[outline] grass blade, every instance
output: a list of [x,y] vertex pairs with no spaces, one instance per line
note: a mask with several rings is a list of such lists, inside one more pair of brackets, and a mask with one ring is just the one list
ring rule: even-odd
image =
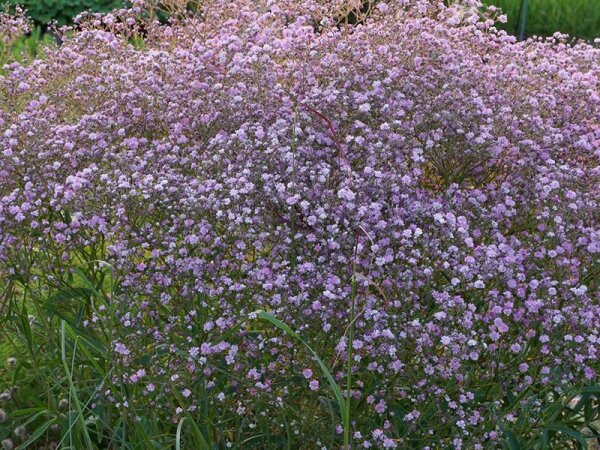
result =
[[269,322],[284,332],[290,337],[303,344],[316,361],[327,379],[330,386],[343,414],[346,409],[346,402],[343,397],[341,390],[326,366],[316,353],[304,339],[299,334],[295,332],[286,324],[269,313],[263,310],[259,310],[254,313],[259,317]]
[[16,450],[21,450],[25,449],[35,442],[43,435],[52,423],[52,420],[44,423],[38,428],[29,436],[27,440],[17,447]]
[[588,448],[586,437],[580,433],[572,429],[562,425],[558,424],[550,425],[544,427],[544,431],[548,430],[549,431],[559,432],[566,436],[569,436],[577,441],[581,449],[587,450]]
[[187,419],[187,417],[183,417],[179,422],[177,427],[176,434],[176,450],[181,450],[181,440],[182,428],[184,423]]
[[[211,450],[211,447],[204,435],[188,411],[185,411],[185,415],[180,421],[177,428],[176,435],[176,450],[180,449],[181,443],[181,438],[183,429],[183,425],[186,419],[189,419],[190,424],[192,431],[192,435],[194,439],[194,446],[190,448],[201,450]],[[173,394],[176,399],[180,404],[183,409],[185,405],[181,397],[177,392],[175,388],[173,388]]]
[[94,447],[88,432],[80,401],[78,397],[76,388],[73,381],[71,370],[70,370],[66,355],[66,336],[67,332],[66,329],[67,325],[64,319],[61,323],[61,358],[64,370],[67,376],[71,393],[74,399],[74,401],[77,411],[77,418],[82,428],[82,432],[88,449],[93,449]]

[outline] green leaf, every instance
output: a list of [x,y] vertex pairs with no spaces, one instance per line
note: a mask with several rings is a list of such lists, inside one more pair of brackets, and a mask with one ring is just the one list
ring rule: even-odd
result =
[[28,311],[27,310],[25,301],[23,301],[22,311],[21,312],[20,319],[23,333],[26,339],[28,347],[32,355],[35,353],[33,349],[33,338],[29,321]]
[[581,394],[600,394],[600,386],[588,386],[581,389]]
[[[63,365],[63,369],[66,375],[70,389],[70,393],[73,398],[77,411],[77,419],[81,426],[82,431],[86,444],[86,448],[90,449],[94,449],[87,427],[82,407],[73,379],[72,374],[67,361],[66,350],[66,342],[67,328],[72,336],[73,331],[64,320],[61,323],[61,360]],[[78,345],[75,345],[74,353]]]
[[512,430],[504,430],[504,434],[506,438],[505,444],[509,450],[520,450],[522,449],[520,441]]
[[53,422],[54,421],[48,421],[43,424],[39,427],[30,435],[28,439],[16,448],[16,450],[21,450],[26,448],[33,443],[42,436]]
[[[211,447],[203,434],[189,413],[190,412],[185,411],[185,416],[180,421],[177,428],[176,435],[176,450],[180,449],[181,438],[183,423],[188,419],[191,426],[192,432],[192,436],[194,439],[194,444],[191,448],[202,450],[211,450]],[[183,409],[185,405],[182,399],[177,390],[173,389],[172,393]]]
[[579,444],[581,449],[587,450],[588,448],[586,437],[580,433],[572,429],[560,424],[553,424],[544,427],[543,430],[558,432],[571,437],[575,439]]
[[181,450],[181,439],[182,429],[184,422],[188,419],[187,417],[183,417],[179,422],[177,427],[176,434],[176,450]]
[[269,313],[263,310],[259,310],[254,313],[259,317],[268,321],[284,332],[290,337],[303,344],[316,361],[324,375],[325,375],[342,412],[346,410],[346,402],[343,397],[340,389],[330,372],[326,366],[316,353],[300,335],[292,330],[289,326]]
[[545,430],[542,430],[541,443],[541,449],[544,450],[549,449],[549,433],[547,429],[543,429]]
[[18,417],[27,416],[31,414],[38,413],[42,413],[47,411],[47,407],[36,407],[32,408],[27,408],[14,411],[9,415],[14,418]]

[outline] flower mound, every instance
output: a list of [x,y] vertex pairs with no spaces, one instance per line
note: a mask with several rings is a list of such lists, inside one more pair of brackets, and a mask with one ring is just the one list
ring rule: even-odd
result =
[[356,448],[496,448],[505,430],[535,432],[534,418],[556,397],[598,382],[600,344],[600,120],[600,51],[586,44],[532,41],[521,43],[494,28],[492,20],[469,8],[448,8],[431,4],[379,3],[369,19],[354,28],[319,20],[282,2],[240,2],[234,10],[218,3],[201,18],[183,18],[168,25],[146,22],[141,48],[128,41],[142,20],[135,9],[91,19],[59,48],[27,66],[11,64],[0,79],[0,276],[44,287],[70,282],[81,266],[112,280],[106,304],[94,300],[84,311],[89,334],[110,327],[115,369],[107,387],[95,399],[141,415],[149,403],[162,418],[176,423],[184,413],[210,414],[230,440],[229,424],[237,424],[250,437],[257,422],[267,422],[274,437],[298,432],[298,448],[317,448],[341,437],[328,431],[341,423],[330,411],[328,384],[311,356],[284,334],[251,314],[264,308],[299,333],[321,357],[341,386],[351,354],[352,438]]

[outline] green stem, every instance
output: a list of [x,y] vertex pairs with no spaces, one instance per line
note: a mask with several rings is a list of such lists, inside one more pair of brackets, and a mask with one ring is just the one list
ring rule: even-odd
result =
[[352,274],[351,301],[350,320],[348,331],[348,355],[347,359],[346,388],[346,395],[345,408],[343,416],[344,440],[344,450],[350,450],[351,439],[350,434],[350,410],[351,400],[352,378],[352,356],[355,314],[356,292],[357,288],[356,283],[356,260],[358,248],[358,241],[355,247]]
[[520,13],[519,23],[518,30],[518,40],[522,42],[525,38],[525,31],[527,19],[528,9],[529,0],[521,0]]

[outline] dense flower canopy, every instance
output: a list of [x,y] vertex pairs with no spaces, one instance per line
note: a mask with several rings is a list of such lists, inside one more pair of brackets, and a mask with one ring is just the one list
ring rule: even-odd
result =
[[[566,43],[562,37],[521,43],[494,28],[495,11],[481,12],[476,3],[446,7],[440,2],[378,1],[358,25],[345,24],[339,2],[330,4],[277,0],[206,3],[204,11],[161,25],[139,7],[107,15],[86,17],[63,45],[30,64],[6,66],[0,80],[0,276],[40,286],[59,284],[84,263],[111,275],[110,303],[93,303],[85,325],[94,330],[111,323],[112,348],[118,367],[97,400],[133,410],[149,403],[170,420],[178,420],[177,397],[190,412],[200,408],[190,390],[201,383],[221,417],[266,415],[277,429],[278,411],[312,390],[328,396],[326,384],[313,360],[282,334],[255,320],[254,310],[266,309],[297,331],[314,347],[341,383],[352,345],[353,399],[363,412],[353,418],[353,439],[358,448],[494,448],[504,428],[529,426],[520,414],[534,415],[555,393],[597,382],[600,345],[600,51],[585,43]],[[327,433],[304,435],[304,448],[317,448],[328,440]],[[143,385],[143,394],[130,396],[112,386]],[[319,413],[325,428],[331,421],[327,407]],[[517,406],[507,404],[506,393],[520,397]]]

